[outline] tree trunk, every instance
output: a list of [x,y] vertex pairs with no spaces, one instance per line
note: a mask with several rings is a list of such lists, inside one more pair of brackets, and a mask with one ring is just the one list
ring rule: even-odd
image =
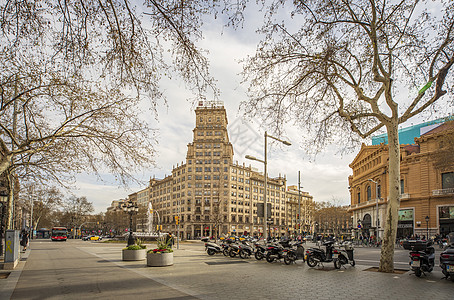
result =
[[389,183],[388,181],[389,190],[387,206],[387,215],[384,223],[385,225],[381,253],[379,271],[382,272],[392,273],[394,270],[394,250],[398,219],[398,212],[400,205],[400,148],[398,134],[398,124],[396,119],[395,122],[387,126],[388,136],[389,158]]
[[14,194],[13,196],[14,190],[14,182],[10,179],[12,179],[12,176],[9,169],[7,169],[4,173],[7,180],[8,188],[8,200],[6,217],[5,226],[6,229],[14,229],[13,220],[13,216]]

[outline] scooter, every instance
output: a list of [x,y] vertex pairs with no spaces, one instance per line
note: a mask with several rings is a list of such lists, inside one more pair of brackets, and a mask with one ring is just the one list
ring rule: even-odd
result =
[[283,258],[284,258],[284,249],[288,249],[291,248],[289,241],[280,241],[280,242],[273,244],[267,246],[266,258],[267,262],[271,263],[275,260],[279,260]]
[[334,249],[333,251],[333,255],[334,265],[336,269],[340,269],[343,265],[350,263],[351,266],[355,266],[354,254],[354,250],[352,242],[345,242],[339,245],[345,249]]
[[301,241],[292,245],[292,248],[285,249],[283,250],[284,254],[284,262],[287,266],[291,264],[297,260],[302,258],[304,263],[305,260],[304,255],[305,257],[304,247],[301,245],[305,242]]
[[450,233],[448,238],[449,242],[449,246],[440,254],[440,267],[442,268],[442,272],[445,276],[445,278],[451,277],[450,278],[454,283],[454,233]]
[[205,250],[207,253],[207,254],[211,256],[218,253],[222,253],[223,252],[223,248],[219,245],[215,243],[208,241],[206,241],[205,244]]
[[403,246],[405,250],[410,250],[410,261],[409,263],[416,276],[419,277],[423,274],[422,273],[430,272],[433,270],[435,262],[435,250],[431,242],[418,240],[410,240],[408,241],[404,241]]
[[325,262],[331,262],[333,261],[333,257],[334,241],[328,241],[321,244],[326,247],[326,251],[322,249],[316,248],[309,248],[306,252],[305,259],[309,267],[314,267]]
[[266,247],[265,245],[262,245],[257,242],[257,243],[254,244],[255,249],[255,253],[254,255],[257,260],[262,260],[264,257],[265,259]]

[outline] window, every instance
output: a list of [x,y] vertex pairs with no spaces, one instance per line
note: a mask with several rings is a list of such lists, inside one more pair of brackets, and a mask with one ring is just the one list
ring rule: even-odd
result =
[[446,173],[442,173],[442,189],[450,189],[454,188],[454,172],[450,172]]
[[357,197],[357,203],[359,204],[361,201],[361,194],[358,190]]
[[400,193],[403,194],[405,193],[404,184],[404,179],[401,179],[400,182],[400,190],[401,188]]
[[371,199],[371,186],[369,186],[371,185],[367,186],[367,201],[370,201]]
[[377,198],[379,198],[380,200],[381,196],[381,185],[378,185],[377,188]]

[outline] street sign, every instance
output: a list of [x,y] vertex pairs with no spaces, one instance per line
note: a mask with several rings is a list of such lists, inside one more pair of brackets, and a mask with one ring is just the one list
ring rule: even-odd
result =
[[358,223],[357,228],[361,229],[359,228],[362,228],[361,224],[359,224]]

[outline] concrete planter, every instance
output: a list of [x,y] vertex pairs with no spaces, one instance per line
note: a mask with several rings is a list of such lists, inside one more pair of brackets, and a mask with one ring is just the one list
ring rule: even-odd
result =
[[134,250],[122,249],[122,260],[125,261],[136,261],[145,260],[146,258],[146,249]]
[[173,252],[169,253],[156,253],[150,252],[152,253],[147,253],[147,266],[154,267],[158,267],[169,266],[173,265]]

